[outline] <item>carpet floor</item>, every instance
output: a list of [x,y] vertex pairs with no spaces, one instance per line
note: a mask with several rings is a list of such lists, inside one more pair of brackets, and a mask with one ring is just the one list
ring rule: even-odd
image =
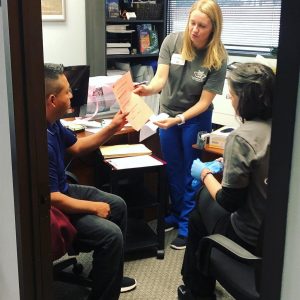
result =
[[[184,254],[184,250],[174,250],[170,248],[170,243],[176,236],[177,232],[174,230],[165,234],[165,255],[164,259],[158,259],[151,253],[152,256],[149,257],[149,253],[136,253],[127,257],[124,267],[124,275],[135,278],[137,281],[137,288],[134,290],[126,293],[122,293],[119,299],[122,300],[177,300],[177,288],[182,282],[180,272]],[[59,282],[53,282],[53,300],[85,300],[89,292],[89,289],[83,287]],[[79,260],[84,266],[84,273],[88,274],[91,267],[91,254],[79,254]],[[216,288],[217,300],[234,300],[218,283]]]

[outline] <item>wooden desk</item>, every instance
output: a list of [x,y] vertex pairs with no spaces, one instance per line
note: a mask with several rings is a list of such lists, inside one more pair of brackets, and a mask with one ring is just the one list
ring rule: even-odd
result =
[[[115,133],[110,139],[106,141],[104,145],[129,144],[135,144],[139,143],[139,132],[133,129],[132,127],[126,126],[121,130]],[[156,133],[145,140],[140,143],[142,143],[151,150],[154,155],[158,157],[162,157],[158,133]],[[95,134],[87,131],[83,131],[83,132],[78,133],[77,136],[79,138]]]
[[[135,167],[124,169],[115,169],[108,161],[107,163],[110,167],[110,192],[121,196],[126,202],[128,209],[128,226],[125,249],[125,253],[147,249],[155,249],[157,258],[164,259],[164,240],[165,236],[164,225],[165,207],[168,197],[167,192],[165,162],[153,156],[153,158],[162,162],[164,164],[139,167]],[[146,214],[149,209],[152,211],[153,215],[151,219],[157,219],[157,224],[156,231],[153,231],[147,223],[148,219]]]
[[[107,167],[102,160],[103,158],[99,150],[97,150],[89,154],[81,157],[73,158],[68,170],[72,172],[77,176],[80,183],[86,185],[91,185],[102,189],[102,184],[109,182],[109,175]],[[126,144],[134,144],[139,143],[139,132],[135,131],[132,127],[126,127],[120,131],[116,132],[109,140],[105,142],[105,145]],[[160,146],[159,138],[158,134],[154,134],[142,142],[147,147],[152,150],[153,155],[158,157],[162,157]],[[78,138],[80,138],[94,134],[88,131],[84,131],[76,134]],[[67,158],[67,162],[71,159]],[[69,118],[68,120],[73,120]]]
[[[128,127],[125,127],[121,130],[115,133],[114,135],[117,136],[121,135],[128,134],[136,132],[132,127],[126,126]],[[85,131],[77,133],[77,137],[79,138],[87,136],[94,134],[95,133],[90,132],[86,130]]]
[[205,151],[206,152],[215,154],[219,156],[223,156],[224,152],[224,149],[212,147],[208,146],[207,144],[204,149]]
[[[210,147],[207,145],[205,145],[204,149],[200,149],[198,145],[197,144],[193,144],[192,147],[195,149],[202,150],[201,153],[201,160],[205,162],[214,160],[224,155],[224,149],[212,147]],[[217,180],[221,183],[222,181],[222,174],[220,173],[214,175]]]
[[205,145],[204,149],[200,149],[198,145],[197,144],[193,144],[192,147],[195,149],[201,150],[201,160],[204,161],[210,161],[220,157],[223,156],[224,150],[219,148],[211,147],[207,145]]

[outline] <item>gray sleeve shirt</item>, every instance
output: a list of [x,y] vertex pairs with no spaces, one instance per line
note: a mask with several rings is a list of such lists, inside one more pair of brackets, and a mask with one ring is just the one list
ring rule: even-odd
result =
[[251,245],[256,245],[258,235],[262,221],[264,217],[267,201],[267,183],[269,160],[269,155],[271,135],[271,121],[254,121],[248,121],[243,124],[236,130],[228,136],[225,147],[224,156],[224,171],[223,175],[222,186],[230,188],[248,188],[247,193],[247,197],[244,205],[231,215],[232,226],[239,237]]
[[170,66],[169,74],[167,82],[161,93],[160,102],[160,110],[172,116],[182,113],[194,105],[199,101],[203,89],[218,94],[222,94],[223,87],[226,73],[226,62],[224,62],[219,70],[203,68],[202,65],[206,50],[199,50],[196,57],[192,62],[184,61],[181,57],[181,53],[183,42],[183,32],[179,33],[172,33],[166,37],[161,47],[158,62],[158,64],[166,64]]

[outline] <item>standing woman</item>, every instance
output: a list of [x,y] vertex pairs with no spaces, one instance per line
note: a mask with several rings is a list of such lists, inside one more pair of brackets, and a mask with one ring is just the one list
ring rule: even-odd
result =
[[170,244],[173,249],[184,249],[186,245],[186,240],[188,233],[188,216],[195,204],[195,189],[191,184],[193,179],[190,173],[191,163],[199,155],[198,151],[192,148],[192,144],[196,143],[198,131],[205,131],[210,132],[212,128],[212,102],[216,94],[222,94],[226,70],[227,54],[221,41],[222,15],[220,8],[214,0],[198,0],[191,8],[185,32],[172,33],[165,38],[160,50],[157,72],[149,84],[137,87],[134,92],[143,96],[151,95],[162,91],[160,98],[160,112],[170,115],[167,119],[154,123],[160,127],[159,133],[162,152],[167,164],[167,169],[171,206],[171,213],[165,218],[166,230],[178,227],[178,237]]

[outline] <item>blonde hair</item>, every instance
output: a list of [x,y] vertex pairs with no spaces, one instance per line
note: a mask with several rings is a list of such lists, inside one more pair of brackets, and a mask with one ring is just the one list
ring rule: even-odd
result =
[[196,10],[197,10],[205,14],[210,18],[212,25],[212,33],[207,45],[207,51],[203,62],[203,66],[209,69],[213,68],[220,69],[223,61],[227,58],[227,53],[221,41],[221,36],[223,19],[221,10],[218,4],[213,0],[199,0],[193,4],[190,10],[189,15],[188,22],[184,33],[182,53],[182,58],[188,61],[192,61],[196,57],[196,53],[189,35],[189,24],[191,13]]

